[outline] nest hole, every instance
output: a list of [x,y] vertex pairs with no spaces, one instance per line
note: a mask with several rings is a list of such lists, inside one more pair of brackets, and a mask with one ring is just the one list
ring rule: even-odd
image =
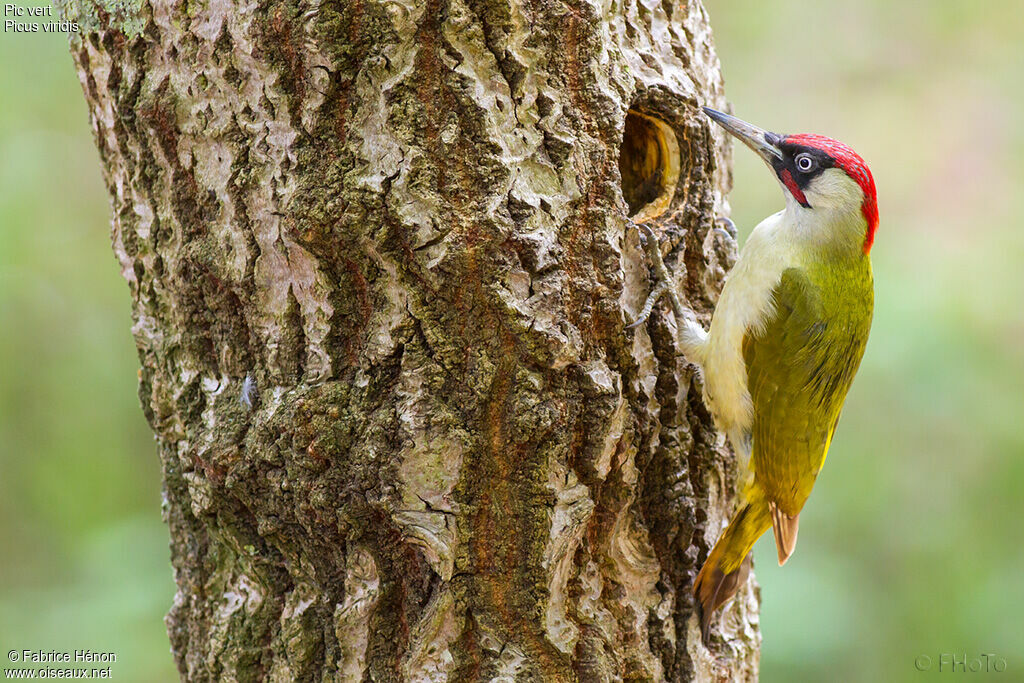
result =
[[620,150],[619,165],[623,196],[628,206],[630,218],[636,222],[643,222],[656,217],[667,210],[674,195],[679,176],[679,148],[675,134],[668,124],[650,115],[629,109],[626,116],[623,140]]

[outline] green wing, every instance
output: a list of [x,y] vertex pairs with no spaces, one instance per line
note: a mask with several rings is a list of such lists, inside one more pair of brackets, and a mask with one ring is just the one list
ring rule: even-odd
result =
[[[824,277],[812,279],[804,269],[787,268],[773,294],[775,308],[764,329],[746,335],[743,348],[754,411],[752,460],[756,482],[763,488],[768,499],[789,517],[796,517],[805,503],[824,460],[847,392],[864,352],[871,321],[873,300],[870,266],[866,263],[863,269],[825,273]],[[838,292],[829,298],[822,294],[827,292]]]

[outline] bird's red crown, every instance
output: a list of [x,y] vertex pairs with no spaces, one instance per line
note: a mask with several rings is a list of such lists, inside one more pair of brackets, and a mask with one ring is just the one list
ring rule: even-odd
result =
[[838,167],[845,171],[860,187],[864,196],[861,211],[867,222],[867,228],[863,248],[865,253],[870,252],[879,220],[875,184],[870,170],[864,160],[853,150],[845,144],[826,136],[808,134],[788,135],[785,142],[819,149],[830,156]]

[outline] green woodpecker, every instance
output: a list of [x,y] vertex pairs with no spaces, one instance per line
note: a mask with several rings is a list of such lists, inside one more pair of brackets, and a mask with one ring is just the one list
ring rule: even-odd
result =
[[748,576],[754,542],[772,527],[780,566],[790,557],[796,544],[799,516],[825,459],[847,393],[864,352],[872,319],[873,281],[869,256],[878,220],[875,187],[871,173],[860,156],[838,141],[818,135],[779,135],[757,128],[735,117],[705,108],[706,114],[759,155],[781,183],[786,202],[785,209],[765,219],[752,232],[727,280],[707,331],[689,317],[680,322],[680,341],[684,354],[702,370],[705,401],[719,429],[728,436],[743,465],[738,508],[702,566],[693,588],[703,635],[707,642],[712,613],[738,591]]

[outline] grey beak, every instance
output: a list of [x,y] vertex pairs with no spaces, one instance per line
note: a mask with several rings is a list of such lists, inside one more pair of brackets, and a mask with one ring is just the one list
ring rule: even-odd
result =
[[783,155],[778,145],[781,141],[781,136],[759,128],[738,118],[704,106],[702,111],[726,130],[741,141],[756,153],[770,165],[774,159],[782,159]]

